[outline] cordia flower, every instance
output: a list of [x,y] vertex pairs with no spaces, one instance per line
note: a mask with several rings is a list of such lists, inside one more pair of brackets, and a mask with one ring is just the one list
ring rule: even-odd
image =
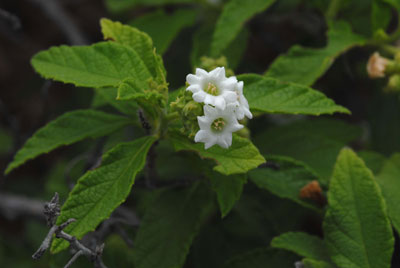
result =
[[207,149],[216,144],[217,144],[223,148],[227,148],[231,146],[232,142],[232,133],[237,131],[243,128],[243,125],[239,124],[234,112],[235,108],[235,104],[228,104],[225,109],[221,109],[208,105],[204,105],[204,116],[199,116],[197,117],[200,129],[196,134],[194,138],[195,142],[201,142],[205,143],[205,149]]
[[220,109],[224,110],[227,104],[235,102],[237,99],[237,95],[235,91],[234,92],[237,82],[236,76],[234,76],[227,78],[225,75],[225,67],[217,67],[217,68],[209,72],[199,68],[196,69],[196,75],[191,74],[187,75],[186,79],[189,86],[186,90],[190,91],[193,93],[192,97],[196,102],[203,103],[207,105],[211,105]]
[[252,114],[249,109],[249,105],[247,100],[243,94],[243,81],[239,81],[236,85],[235,87],[235,91],[237,94],[237,99],[235,111],[234,111],[238,120],[240,120],[244,118],[245,116],[249,118],[250,119],[252,118]]

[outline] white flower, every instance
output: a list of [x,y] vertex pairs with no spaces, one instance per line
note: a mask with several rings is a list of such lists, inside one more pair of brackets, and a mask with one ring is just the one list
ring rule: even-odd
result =
[[236,85],[235,87],[235,91],[237,94],[237,100],[236,104],[237,106],[235,110],[235,113],[238,120],[240,120],[244,118],[245,116],[249,118],[250,119],[252,119],[252,114],[249,109],[249,105],[247,99],[244,97],[243,92],[243,81],[239,81]]
[[228,104],[223,111],[215,106],[215,108],[209,105],[204,105],[204,116],[199,116],[197,117],[200,129],[196,134],[194,138],[195,142],[201,142],[205,143],[205,149],[207,149],[216,144],[217,144],[223,148],[227,148],[231,146],[232,142],[232,133],[238,131],[244,127],[238,123],[236,116],[234,112],[235,106],[234,104]]
[[235,76],[230,77],[226,79],[224,67],[218,67],[210,72],[208,72],[199,68],[196,69],[196,75],[191,74],[187,75],[186,79],[188,84],[190,85],[186,90],[193,92],[193,99],[197,102],[206,104],[211,105],[220,109],[224,110],[227,104],[235,102],[237,99],[237,95],[234,90],[237,83],[237,80]]

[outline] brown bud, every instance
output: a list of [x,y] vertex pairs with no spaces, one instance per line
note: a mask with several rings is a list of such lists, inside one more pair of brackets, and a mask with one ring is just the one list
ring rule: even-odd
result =
[[389,60],[385,58],[380,56],[379,52],[374,52],[370,57],[367,64],[367,71],[370,78],[381,78],[385,76],[385,69],[389,62]]
[[318,181],[314,180],[313,180],[302,188],[301,189],[299,195],[300,198],[303,199],[310,199],[316,202],[321,206],[324,206],[326,203],[326,199],[323,193]]

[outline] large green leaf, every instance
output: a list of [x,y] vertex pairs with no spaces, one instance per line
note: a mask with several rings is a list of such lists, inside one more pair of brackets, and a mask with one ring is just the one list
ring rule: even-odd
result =
[[306,233],[300,232],[290,232],[286,233],[274,238],[271,242],[271,247],[278,248],[288,250],[293,252],[299,255],[304,257],[318,260],[329,261],[330,259],[328,251],[325,244],[323,240],[318,237],[310,235]]
[[324,261],[315,260],[306,258],[302,260],[302,262],[304,266],[304,268],[335,268],[337,267],[332,264]]
[[172,135],[171,140],[173,143],[175,150],[179,151],[184,150],[194,151],[204,158],[209,158],[214,160],[218,163],[214,168],[214,170],[226,175],[245,173],[250,170],[255,168],[266,161],[264,158],[259,152],[257,148],[247,139],[234,135],[233,136],[232,146],[228,149],[224,149],[216,145],[206,150],[204,148],[204,144],[200,143],[194,143],[184,136]]
[[18,151],[13,160],[8,166],[5,172],[6,174],[15,168],[21,165],[30,159],[32,159],[44,153],[48,153],[54,149],[63,145],[68,145],[77,142],[86,138],[94,138],[103,136],[113,132],[118,129],[129,124],[130,120],[126,117],[115,115],[93,110],[78,110],[66,113],[40,129],[30,138],[26,142],[22,148]]
[[111,12],[115,12],[116,13],[125,11],[134,7],[137,5],[164,5],[168,4],[189,3],[198,1],[196,0],[106,0],[105,2],[107,7]]
[[[137,173],[144,167],[148,150],[157,139],[152,136],[147,136],[128,143],[122,143],[118,145],[105,154],[101,166],[95,170],[89,171],[80,178],[61,209],[61,213],[57,221],[58,224],[65,222],[68,219],[73,218],[77,221],[68,226],[65,231],[79,239],[88,232],[93,230],[105,219],[109,217],[113,210],[123,203],[130,192]],[[68,243],[61,239],[56,239],[53,243],[52,248],[52,252],[58,252],[67,247]]]
[[46,78],[67,83],[72,83],[77,86],[90,87],[95,87],[116,86],[123,80],[130,77],[144,81],[152,77],[144,62],[136,51],[127,46],[113,42],[100,42],[90,46],[76,46],[72,47],[66,46],[53,47],[48,50],[40,52],[33,57],[31,62],[36,71]]
[[208,175],[213,189],[216,193],[218,202],[221,212],[221,216],[224,217],[229,213],[235,204],[240,198],[242,193],[244,184],[247,182],[247,178],[244,174],[225,176],[221,174],[216,172],[212,172],[212,173]]
[[211,45],[211,56],[218,56],[235,38],[242,28],[244,23],[254,15],[257,13],[261,12],[267,8],[276,1],[274,0],[249,0],[245,1],[239,0],[231,0],[226,4],[224,5],[223,10],[217,22],[214,33],[213,38]]
[[145,32],[150,35],[153,41],[158,53],[163,54],[168,48],[171,43],[181,30],[194,24],[196,18],[196,14],[195,10],[189,9],[180,9],[171,14],[168,14],[162,10],[158,10],[152,13],[147,14],[138,18],[131,22],[129,24]]
[[[134,50],[141,59],[150,72],[154,78],[160,77],[161,81],[165,80],[165,71],[161,57],[155,53],[153,42],[151,38],[146,33],[128,25],[124,25],[119,22],[114,22],[108,19],[101,19],[100,22],[103,35],[105,39],[109,39],[114,41],[120,44],[129,46]],[[148,82],[145,80],[141,80],[142,83]]]
[[138,107],[136,103],[128,100],[117,100],[118,90],[117,88],[109,87],[105,88],[98,88],[94,89],[95,93],[94,97],[93,97],[91,105],[96,108],[101,107],[105,105],[110,105],[119,111],[125,114],[137,117],[137,109]]
[[334,103],[334,101],[326,97],[323,93],[302,85],[292,83],[282,82],[273,78],[260,76],[255,74],[247,74],[243,75],[239,75],[238,79],[243,81],[245,86],[244,93],[249,103],[250,108],[254,110],[271,113],[300,114],[316,115],[325,114],[331,114],[336,112],[347,113],[351,113],[347,109]]
[[337,57],[351,48],[355,46],[363,45],[365,40],[360,36],[352,33],[350,26],[343,22],[337,22],[331,25],[327,35],[328,35],[328,39],[327,46],[323,48],[309,48],[296,45],[291,48],[287,53],[278,57],[270,66],[265,75],[268,77],[273,77],[284,81],[293,82],[310,86],[321,76],[327,71]]
[[391,263],[392,254],[394,245],[394,240],[389,219],[387,215],[385,203],[379,188],[374,179],[372,172],[367,168],[362,160],[351,149],[343,149],[339,155],[330,184],[328,195],[328,207],[323,226],[325,239],[327,245],[332,259],[338,267],[381,268],[389,268]]
[[256,137],[254,141],[257,147],[264,153],[288,156],[303,162],[318,173],[320,178],[326,181],[330,178],[333,168],[335,162],[340,149],[350,142],[355,140],[362,135],[359,127],[348,124],[344,121],[329,119],[322,119],[298,121],[288,125],[279,126],[268,129]]
[[377,177],[377,181],[381,189],[388,208],[388,213],[393,225],[400,234],[400,206],[399,208],[400,200],[400,154],[396,152],[390,159],[386,161],[381,171]]
[[282,198],[287,198],[305,207],[318,211],[320,210],[316,204],[304,200],[299,197],[300,191],[303,187],[312,181],[318,179],[316,175],[301,162],[285,157],[270,157],[266,156],[267,161],[279,165],[278,169],[264,167],[260,167],[249,172],[249,179],[261,189],[265,189]]
[[226,268],[265,268],[270,267],[289,268],[293,268],[297,258],[296,256],[287,252],[282,251],[274,249],[259,248],[245,253],[241,255],[235,257],[228,261],[223,267]]
[[133,251],[135,262],[135,267],[140,268],[173,268],[182,267],[192,242],[202,225],[214,208],[212,192],[204,183],[195,183],[192,187],[184,189],[175,190],[171,189],[167,190],[160,195],[147,210],[141,224],[135,239],[135,250]]

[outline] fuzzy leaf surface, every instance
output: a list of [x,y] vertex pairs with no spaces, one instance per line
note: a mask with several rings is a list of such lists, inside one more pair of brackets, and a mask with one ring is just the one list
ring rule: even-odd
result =
[[246,1],[238,0],[231,0],[224,5],[222,12],[217,22],[214,33],[213,38],[211,45],[211,56],[219,56],[222,51],[233,41],[242,28],[244,23],[248,20],[254,15],[261,12],[266,9],[273,4],[276,0],[250,0]]
[[244,93],[249,103],[250,108],[253,110],[271,113],[300,114],[315,115],[328,114],[332,114],[336,112],[345,113],[350,113],[350,111],[344,107],[336,104],[322,93],[306,86],[298,84],[283,82],[270,77],[265,77],[254,74],[246,74],[244,75],[239,75],[237,80],[242,80],[244,83]]
[[218,164],[212,169],[224,175],[228,175],[246,173],[246,172],[259,166],[260,164],[265,163],[265,159],[259,152],[257,148],[247,139],[234,135],[233,136],[232,146],[228,149],[224,149],[216,145],[205,151],[203,143],[194,143],[185,137],[174,135],[171,140],[176,151],[186,150],[187,151],[193,151],[199,154],[203,158],[207,158],[215,160]]
[[145,32],[150,35],[153,41],[158,53],[163,54],[167,50],[171,43],[181,30],[194,24],[196,18],[196,14],[195,10],[189,9],[180,9],[171,14],[168,14],[162,10],[158,10],[154,12],[147,14],[136,19],[129,24]]
[[117,100],[118,90],[117,88],[109,87],[105,88],[98,88],[94,89],[95,93],[91,105],[96,108],[96,107],[100,107],[108,104],[109,105],[113,107],[122,113],[133,116],[136,118],[137,116],[137,111],[138,105],[134,102],[127,100],[126,101],[122,100]]
[[212,195],[210,190],[204,183],[195,183],[192,187],[184,189],[169,189],[163,192],[152,204],[147,210],[141,224],[135,239],[135,251],[133,252],[135,261],[135,267],[140,268],[151,268],[155,267],[162,268],[171,268],[182,267],[192,242],[202,225],[214,208]]
[[330,259],[329,254],[324,241],[318,237],[302,232],[290,232],[286,233],[274,238],[271,242],[271,247],[278,248],[288,250],[293,252],[301,256],[312,259],[329,261]]
[[383,196],[387,205],[389,217],[390,217],[393,225],[398,232],[400,232],[400,206],[399,208],[400,200],[400,195],[399,197],[400,189],[400,153],[395,153],[397,154],[392,155],[390,159],[385,162],[381,171],[377,177],[377,181],[382,191]]
[[139,55],[130,47],[112,42],[100,42],[90,46],[66,46],[52,47],[45,51],[41,51],[33,57],[31,62],[35,70],[45,78],[66,83],[71,83],[76,86],[89,87],[97,87],[116,86],[124,79],[129,77],[145,81],[152,76]]
[[[130,192],[137,173],[144,167],[148,150],[157,138],[151,136],[147,136],[128,143],[122,143],[116,146],[104,155],[102,163],[100,167],[94,170],[89,171],[80,178],[62,207],[60,215],[56,223],[60,224],[71,218],[78,220],[70,225],[64,231],[80,239],[88,232],[92,231],[104,220],[109,217],[113,210],[123,203]],[[55,239],[52,245],[52,252],[58,252],[68,247],[68,242],[61,239]]]
[[242,193],[244,184],[248,181],[244,174],[225,176],[216,172],[214,172],[208,175],[211,182],[211,186],[216,193],[218,202],[220,209],[222,218],[226,216],[231,210],[240,198]]
[[113,132],[118,129],[128,125],[131,121],[127,118],[122,116],[110,114],[94,110],[76,110],[64,114],[46,125],[34,133],[32,137],[28,139],[24,145],[16,154],[13,161],[9,164],[5,172],[6,174],[27,161],[36,157],[42,154],[47,153],[61,146],[71,144],[87,138],[95,138],[103,136]]
[[380,190],[371,171],[367,168],[362,160],[351,149],[342,149],[338,157],[330,184],[328,195],[328,206],[323,225],[325,240],[333,262],[339,267],[360,268],[390,268],[394,243],[394,239],[390,222],[386,210],[386,206]]
[[314,180],[319,180],[316,174],[301,162],[287,157],[266,156],[267,161],[278,165],[279,169],[260,167],[249,172],[249,179],[259,187],[259,188],[264,189],[280,197],[289,199],[305,207],[319,211],[320,209],[315,203],[309,202],[300,198],[299,197],[300,190],[309,183]]
[[272,77],[277,78],[283,81],[293,82],[309,86],[313,84],[320,77],[327,71],[334,61],[339,55],[356,46],[360,46],[364,44],[365,40],[364,38],[352,32],[349,24],[342,22],[337,22],[330,25],[330,28],[327,34],[327,46],[323,48],[309,48],[296,45],[289,49],[287,53],[278,57],[271,65],[265,74],[268,77]]

